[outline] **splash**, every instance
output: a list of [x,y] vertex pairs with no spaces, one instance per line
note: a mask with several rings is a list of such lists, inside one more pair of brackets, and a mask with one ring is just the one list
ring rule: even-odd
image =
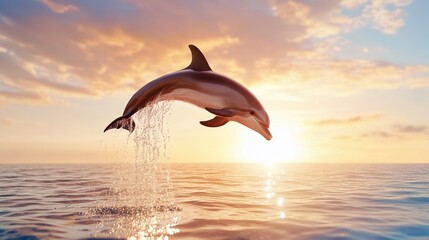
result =
[[113,237],[126,237],[130,239],[166,239],[179,231],[176,226],[180,218],[180,210],[174,201],[174,196],[168,163],[167,148],[169,141],[169,136],[165,120],[171,109],[171,101],[162,101],[144,108],[135,115],[136,128],[133,133],[128,136],[126,147],[131,138],[134,143],[134,161],[121,164],[116,171],[118,175],[105,200],[99,202],[95,208],[90,208],[91,213],[97,215],[101,222],[100,226],[101,232]]

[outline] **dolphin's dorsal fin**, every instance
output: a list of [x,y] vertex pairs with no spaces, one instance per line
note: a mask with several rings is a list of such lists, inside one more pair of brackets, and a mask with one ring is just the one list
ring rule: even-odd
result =
[[203,54],[197,47],[193,45],[189,45],[190,50],[192,55],[192,60],[189,66],[184,69],[191,69],[195,71],[212,71],[206,59]]

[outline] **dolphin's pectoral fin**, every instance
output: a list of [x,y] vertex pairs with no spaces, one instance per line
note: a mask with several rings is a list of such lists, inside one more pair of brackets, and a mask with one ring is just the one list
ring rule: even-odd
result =
[[228,121],[228,120],[222,117],[217,116],[213,118],[213,119],[205,121],[200,121],[200,124],[207,127],[219,127],[225,125]]
[[184,69],[191,69],[195,71],[212,71],[206,59],[203,54],[197,47],[193,45],[189,45],[189,47],[191,51],[192,56],[192,60],[189,66]]
[[235,115],[236,113],[230,109],[229,108],[217,109],[206,107],[205,109],[211,113],[217,115],[224,117],[231,117]]

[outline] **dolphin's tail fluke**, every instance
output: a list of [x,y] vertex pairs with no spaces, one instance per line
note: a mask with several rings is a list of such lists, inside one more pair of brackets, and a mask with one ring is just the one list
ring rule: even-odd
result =
[[122,128],[128,130],[131,134],[134,130],[136,125],[132,118],[127,116],[122,116],[116,119],[107,126],[104,131],[105,132],[110,129],[117,129]]

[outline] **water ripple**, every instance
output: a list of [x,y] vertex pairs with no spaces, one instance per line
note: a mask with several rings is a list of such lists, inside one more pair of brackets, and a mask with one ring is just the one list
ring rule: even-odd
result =
[[[160,205],[156,211],[164,212],[177,211],[184,215],[177,228],[181,231],[168,239],[220,239],[224,240],[269,239],[429,239],[429,165],[361,165],[299,164],[283,165],[272,167],[256,165],[234,164],[184,164],[171,166],[175,205]],[[109,206],[88,208],[93,204],[118,195],[127,196],[129,190],[125,188],[121,190],[112,188],[112,184],[118,177],[115,165],[3,165],[0,169],[0,239],[113,239],[108,230],[98,230],[99,224],[109,218],[119,217],[132,219],[136,214],[150,216],[151,211],[144,206]],[[86,214],[89,210],[95,213],[89,218]]]

